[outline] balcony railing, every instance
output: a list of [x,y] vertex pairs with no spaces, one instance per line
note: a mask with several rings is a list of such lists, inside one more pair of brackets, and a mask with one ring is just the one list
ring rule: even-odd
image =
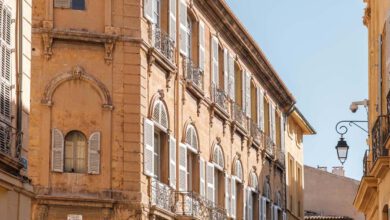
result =
[[150,178],[150,185],[149,183],[150,189],[150,203],[151,207],[155,207],[161,209],[171,212],[174,212],[175,208],[175,193],[171,187],[162,183],[158,180],[153,178]]
[[285,164],[285,152],[279,149],[277,152],[277,160],[283,167]]
[[213,82],[212,87],[212,101],[218,105],[220,107],[226,110],[227,108],[227,100],[225,92],[221,89],[219,89]]
[[193,64],[193,62],[189,59],[184,59],[184,67],[185,77],[187,81],[191,82],[201,90],[203,90],[204,89],[203,84],[203,70]]
[[159,51],[162,55],[173,63],[175,63],[175,59],[174,52],[175,45],[174,40],[170,38],[168,34],[162,30],[161,29],[160,27],[154,24],[155,25],[151,25],[150,31],[149,31],[151,43],[153,47]]
[[372,129],[372,154],[373,164],[377,161],[379,157],[384,156],[388,156],[388,151],[385,147],[386,142],[389,136],[389,124],[390,120],[389,119],[390,115],[383,115],[378,117]]
[[272,156],[274,156],[274,141],[267,135],[266,134],[264,139],[265,143],[265,149],[268,154]]
[[252,136],[254,141],[258,143],[261,143],[263,134],[258,125],[255,121],[251,120],[250,121],[250,126],[251,136]]
[[20,154],[22,146],[21,147],[22,143],[23,133],[21,132],[17,132],[17,129],[8,124],[10,123],[8,121],[7,123],[4,119],[0,118],[0,152],[11,157],[15,158],[20,159]]
[[232,103],[232,116],[233,120],[237,122],[239,124],[244,128],[246,128],[246,116],[241,107],[236,103]]

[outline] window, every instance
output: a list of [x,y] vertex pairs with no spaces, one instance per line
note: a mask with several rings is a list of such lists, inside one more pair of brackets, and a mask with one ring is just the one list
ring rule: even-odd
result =
[[280,114],[276,113],[276,119],[275,123],[276,129],[275,128],[276,136],[276,146],[277,146],[280,151],[281,149],[281,145],[282,143],[281,136],[282,138],[281,133],[281,119]]
[[237,105],[241,107],[242,110],[243,106],[242,107],[243,100],[243,94],[242,87],[243,75],[242,71],[237,62],[235,62],[235,69],[234,67],[235,73],[234,71],[235,78],[235,82],[234,80],[235,86],[235,100]]
[[301,217],[303,214],[303,209],[302,204],[303,194],[302,177],[302,169],[300,165],[298,163],[297,166],[297,183],[296,190],[297,190],[296,194],[298,198],[298,203],[297,201],[298,208],[297,206],[298,217]]
[[187,57],[190,61],[192,58],[192,39],[192,22],[190,18],[191,17],[187,17],[187,25],[185,30],[186,32],[186,45]]
[[225,176],[223,172],[224,166],[224,157],[223,152],[220,145],[216,144],[214,147],[213,155],[212,160],[215,169],[214,170],[214,203],[219,207],[225,208],[224,207],[224,202],[225,196],[224,198],[225,190]]
[[86,138],[84,134],[78,131],[71,131],[66,135],[65,140],[65,172],[83,173],[86,172],[86,166],[87,142]]
[[200,193],[200,189],[195,183],[196,176],[199,172],[197,164],[198,142],[198,136],[196,130],[194,126],[190,124],[190,125],[187,126],[186,132],[186,136],[187,158],[187,191],[191,192],[192,191],[196,191],[194,192]]
[[247,210],[247,219],[249,220],[258,219],[259,217],[258,218],[259,211],[257,207],[258,207],[258,178],[255,172],[253,170],[250,174],[249,179],[249,186],[247,192],[247,206],[246,204]]
[[85,10],[86,8],[85,4],[85,0],[54,0],[54,7],[57,8],[67,8],[75,10]]
[[294,210],[293,211],[294,205],[293,207],[294,201],[294,197],[293,195],[294,191],[295,180],[294,169],[295,171],[294,165],[294,161],[289,154],[288,165],[288,182],[289,190],[288,188],[289,204],[289,210],[293,212]]
[[234,161],[233,166],[233,175],[231,179],[230,180],[230,186],[228,190],[229,193],[225,193],[230,195],[230,206],[228,210],[230,211],[230,215],[232,218],[236,218],[238,219],[243,218],[242,205],[240,204],[243,204],[242,199],[242,195],[241,191],[243,190],[242,182],[243,176],[242,163],[237,157]]
[[257,106],[258,108],[257,97],[257,90],[255,85],[253,81],[250,84],[251,99],[250,103],[251,107],[251,117],[253,122],[256,122],[258,117]]

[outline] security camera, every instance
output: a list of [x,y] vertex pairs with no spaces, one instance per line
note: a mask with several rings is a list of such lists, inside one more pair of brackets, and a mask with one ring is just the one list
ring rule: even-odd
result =
[[361,105],[365,107],[366,109],[368,106],[368,101],[369,100],[365,99],[361,101],[356,101],[351,103],[350,108],[351,112],[354,113],[358,110],[359,105]]

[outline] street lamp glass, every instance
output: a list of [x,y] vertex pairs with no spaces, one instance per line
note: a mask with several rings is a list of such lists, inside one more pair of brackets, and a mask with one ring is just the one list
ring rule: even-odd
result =
[[338,158],[342,164],[344,164],[347,158],[348,154],[349,146],[348,146],[346,141],[341,137],[337,144],[336,149],[338,157]]

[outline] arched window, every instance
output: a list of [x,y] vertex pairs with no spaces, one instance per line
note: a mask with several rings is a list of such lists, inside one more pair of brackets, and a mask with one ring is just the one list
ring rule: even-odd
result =
[[198,136],[195,127],[193,125],[189,125],[187,128],[186,133],[186,143],[189,148],[193,151],[197,151],[199,149],[198,146]]
[[224,166],[224,159],[222,150],[220,145],[216,144],[218,145],[215,145],[213,155],[213,161],[217,166],[217,168],[221,169],[219,170],[223,170]]
[[163,102],[159,100],[155,102],[153,109],[153,113],[152,117],[153,121],[163,129],[165,130],[168,129],[168,116],[167,111]]
[[86,172],[87,162],[87,140],[85,136],[82,132],[78,131],[70,131],[65,137],[65,166],[64,168],[65,172],[84,173]]
[[234,175],[236,176],[236,180],[239,180],[237,181],[242,182],[243,178],[243,170],[241,161],[238,158],[235,162],[234,167]]

